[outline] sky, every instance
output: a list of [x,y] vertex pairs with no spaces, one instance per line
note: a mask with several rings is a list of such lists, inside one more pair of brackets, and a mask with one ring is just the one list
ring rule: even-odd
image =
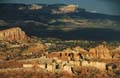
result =
[[18,3],[31,4],[35,3],[40,4],[76,4],[80,6],[78,7],[84,8],[88,11],[101,13],[113,15],[120,15],[120,0],[0,0],[0,3]]

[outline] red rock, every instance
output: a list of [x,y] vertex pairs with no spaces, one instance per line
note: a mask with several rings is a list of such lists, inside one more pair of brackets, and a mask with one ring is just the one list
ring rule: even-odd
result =
[[90,57],[94,58],[98,58],[105,59],[111,58],[110,51],[105,45],[100,45],[94,48],[90,48],[89,53]]
[[27,41],[28,37],[26,36],[25,32],[20,29],[22,28],[17,27],[13,27],[15,28],[12,28],[0,31],[0,40],[3,41],[16,42],[22,42]]

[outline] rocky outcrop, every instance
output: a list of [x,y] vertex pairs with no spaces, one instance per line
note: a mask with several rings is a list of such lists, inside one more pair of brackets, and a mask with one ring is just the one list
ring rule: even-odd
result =
[[13,42],[22,42],[26,41],[28,37],[26,36],[25,32],[20,29],[22,28],[17,27],[13,27],[15,28],[12,28],[0,31],[0,41],[4,41]]
[[76,5],[67,5],[69,6],[64,6],[59,9],[60,11],[64,13],[75,12],[78,8],[78,6]]
[[35,4],[33,4],[28,8],[31,10],[39,10],[43,8],[43,6]]
[[110,59],[111,58],[110,51],[105,45],[100,45],[94,48],[90,48],[89,52],[89,56],[92,58],[96,58],[105,59]]
[[63,60],[76,60],[76,61],[80,60],[84,60],[85,58],[92,59],[112,59],[112,56],[110,51],[107,46],[103,45],[100,45],[94,48],[90,48],[89,51],[86,50],[78,46],[79,47],[71,48],[73,49],[68,48],[60,52],[53,52],[49,54],[48,55],[49,58],[55,58]]
[[112,58],[117,59],[120,57],[120,46],[116,47],[114,50],[113,48],[111,55],[112,53]]
[[95,67],[101,70],[105,70],[106,68],[106,63],[102,62],[91,62],[93,61],[90,62],[86,61],[82,61],[82,66],[90,66]]
[[54,15],[55,14],[68,13],[72,13],[77,11],[78,9],[78,5],[66,5],[68,6],[63,6],[61,7],[57,10],[53,10]]
[[33,4],[29,6],[22,6],[17,9],[21,10],[39,10],[43,8],[43,6],[35,4]]

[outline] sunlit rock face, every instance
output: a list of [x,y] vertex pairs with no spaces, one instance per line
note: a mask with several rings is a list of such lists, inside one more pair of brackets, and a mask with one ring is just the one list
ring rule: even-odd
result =
[[92,66],[97,68],[101,70],[105,70],[106,68],[106,63],[102,62],[91,62],[93,61],[90,62],[86,61],[82,61],[82,66]]
[[29,8],[31,10],[38,10],[44,8],[41,6],[36,4],[32,4]]
[[120,46],[116,47],[114,50],[113,48],[111,55],[112,53],[112,58],[115,58],[116,59],[120,57]]
[[90,57],[93,58],[107,59],[108,59],[112,58],[110,54],[110,50],[104,45],[100,45],[94,48],[90,48],[89,53]]
[[77,61],[87,59],[85,58],[92,59],[99,59],[97,60],[102,59],[112,59],[112,57],[111,52],[107,46],[103,45],[100,45],[94,48],[90,48],[89,51],[88,51],[83,48],[79,47],[71,48],[73,49],[68,48],[60,52],[54,52],[49,54],[48,57],[53,58],[61,59],[62,60],[67,60],[65,61],[70,60],[72,60]]
[[17,8],[20,10],[39,10],[43,8],[43,6],[35,4],[33,4],[31,5],[26,7],[24,6]]
[[70,13],[77,12],[78,8],[79,8],[78,5],[69,5],[65,6],[61,6],[58,10],[53,10],[53,13],[56,14],[66,13]]
[[76,5],[67,5],[69,6],[64,6],[58,9],[60,10],[60,11],[64,13],[75,12],[78,8],[78,6]]
[[22,29],[18,27],[13,27],[15,28],[12,28],[0,31],[0,40],[3,41],[16,42],[22,42],[27,41],[27,37],[24,31],[20,30]]

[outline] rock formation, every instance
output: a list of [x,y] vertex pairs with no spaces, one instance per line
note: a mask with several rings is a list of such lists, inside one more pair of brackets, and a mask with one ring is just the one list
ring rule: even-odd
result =
[[76,5],[67,5],[69,6],[64,6],[59,9],[60,11],[64,13],[75,12],[78,8],[78,6]]
[[100,45],[94,48],[90,48],[89,53],[90,57],[93,58],[107,59],[111,58],[110,51],[105,45]]
[[31,10],[39,10],[43,8],[44,7],[36,4],[32,4],[31,7],[28,8]]
[[63,6],[61,7],[57,10],[53,10],[54,15],[55,14],[68,13],[72,13],[77,11],[78,9],[78,5],[66,5],[68,6]]
[[93,61],[90,62],[86,61],[82,61],[82,66],[92,66],[97,68],[101,70],[105,70],[106,68],[106,63],[102,62],[91,62]]
[[32,4],[32,5],[25,7],[27,6],[22,6],[17,9],[21,10],[39,10],[43,8],[43,6],[36,4]]
[[112,58],[116,58],[116,59],[120,57],[120,46],[116,47],[114,50],[113,48],[111,55],[112,53]]
[[23,42],[27,40],[27,37],[24,31],[20,30],[22,29],[18,27],[13,27],[15,28],[12,28],[0,31],[0,41],[4,41],[13,42]]

